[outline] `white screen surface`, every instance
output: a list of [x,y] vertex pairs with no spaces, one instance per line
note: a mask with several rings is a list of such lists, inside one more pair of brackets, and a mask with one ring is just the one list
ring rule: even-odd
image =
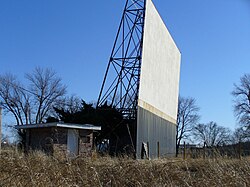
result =
[[147,109],[148,111],[150,107],[155,109],[151,112],[158,111],[168,118],[172,118],[172,121],[176,121],[177,115],[179,88],[180,64],[181,56],[180,52],[157,11],[153,4],[151,0],[147,0],[144,31],[143,46],[142,63],[140,81],[139,95],[139,99],[138,103],[140,107],[151,106]]

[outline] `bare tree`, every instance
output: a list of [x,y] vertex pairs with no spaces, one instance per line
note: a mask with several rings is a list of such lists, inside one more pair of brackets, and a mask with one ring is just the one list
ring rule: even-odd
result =
[[248,130],[244,127],[240,127],[236,129],[235,130],[232,137],[232,143],[235,144],[241,142],[245,142],[250,140],[249,131],[250,130]]
[[49,69],[35,68],[35,69],[32,73],[28,74],[26,74],[26,78],[30,81],[30,90],[34,93],[32,103],[36,107],[33,109],[35,113],[35,123],[42,123],[44,119],[48,116],[48,114],[53,108],[62,98],[66,93],[66,87],[61,83],[61,79],[57,77],[55,72]]
[[9,138],[8,135],[7,135],[3,133],[1,139],[0,143],[1,141],[3,143],[7,142],[8,143],[9,142]]
[[199,108],[196,104],[196,102],[194,98],[189,98],[179,97],[178,107],[177,122],[176,142],[176,157],[178,154],[178,152],[180,145],[182,139],[187,138],[192,129],[198,122],[200,118],[200,117],[198,114]]
[[78,97],[74,95],[69,96],[71,97],[66,97],[64,101],[65,104],[64,104],[63,108],[71,113],[75,113],[81,110],[82,108],[82,103],[83,101]]
[[0,77],[0,94],[1,104],[4,109],[9,112],[15,117],[17,125],[22,125],[36,123],[40,123],[44,122],[45,118],[53,111],[53,107],[58,104],[66,93],[66,87],[61,83],[61,79],[57,77],[55,72],[49,69],[36,68],[32,73],[25,75],[29,83],[29,87],[24,87],[21,83],[17,81],[16,77],[10,74],[6,74]]
[[246,130],[250,130],[250,74],[245,74],[240,80],[240,84],[238,85],[235,84],[234,86],[234,90],[232,93],[232,94],[235,98],[234,103],[234,110],[237,117],[239,121],[242,125],[246,127]]
[[30,108],[31,96],[29,93],[25,92],[25,90],[21,89],[21,83],[17,81],[16,77],[11,74],[6,74],[2,76],[0,76],[0,90],[1,106],[6,110],[12,113],[16,120],[17,125],[29,124],[30,122],[30,116],[31,112]]
[[73,114],[81,111],[82,110],[82,106],[83,100],[79,98],[79,97],[75,95],[72,95],[68,97],[64,97],[58,104],[54,106],[54,112],[50,114],[50,115],[46,120],[49,122],[62,120],[60,118],[60,114],[59,116],[57,110],[62,110],[70,114]]
[[231,141],[231,133],[229,129],[218,125],[214,122],[210,122],[207,124],[200,124],[196,125],[193,129],[193,134],[195,139],[201,144],[205,143],[207,146],[211,147],[218,146],[230,143]]

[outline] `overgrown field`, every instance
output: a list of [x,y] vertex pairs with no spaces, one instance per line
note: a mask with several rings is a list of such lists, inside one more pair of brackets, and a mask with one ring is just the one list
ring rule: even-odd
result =
[[191,159],[187,160],[175,159],[171,160],[167,159],[147,161],[135,160],[123,158],[98,157],[86,158],[80,158],[70,161],[62,157],[55,158],[46,156],[42,153],[36,152],[26,156],[20,153],[13,151],[2,151],[0,161],[0,186],[49,186],[125,186],[200,186],[238,186],[250,186],[250,161],[244,157],[242,160],[230,159]]

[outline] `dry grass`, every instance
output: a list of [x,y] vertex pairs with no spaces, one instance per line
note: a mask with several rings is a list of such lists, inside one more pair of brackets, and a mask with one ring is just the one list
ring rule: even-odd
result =
[[27,156],[13,151],[2,151],[0,161],[0,186],[75,186],[151,186],[210,186],[250,186],[250,161],[247,159],[238,160],[234,159],[213,159],[205,160],[201,159],[189,160],[171,160],[167,159],[148,161],[141,161],[123,158],[111,158],[107,157],[79,158],[69,161],[61,157],[56,158],[47,156],[39,152],[35,152]]

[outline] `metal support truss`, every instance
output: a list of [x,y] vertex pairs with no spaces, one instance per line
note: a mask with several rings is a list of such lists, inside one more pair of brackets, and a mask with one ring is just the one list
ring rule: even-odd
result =
[[143,35],[144,30],[145,10],[145,6],[146,0],[127,0],[125,7],[116,37],[114,45],[102,85],[97,104],[98,108],[99,107],[106,103],[111,106],[116,108],[123,113],[125,119],[135,119],[137,110],[138,95],[140,78],[141,62],[142,57]]

